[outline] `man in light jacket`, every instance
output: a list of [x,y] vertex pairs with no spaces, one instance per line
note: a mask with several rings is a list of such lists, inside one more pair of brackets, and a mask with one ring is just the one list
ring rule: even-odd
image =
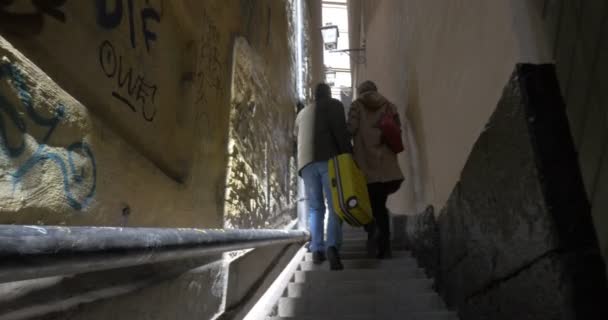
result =
[[[328,159],[343,153],[351,153],[350,135],[347,131],[343,105],[340,101],[331,98],[331,90],[327,84],[322,83],[316,86],[315,95],[315,103],[304,108],[297,116],[295,130],[298,142],[298,170],[300,175],[304,180],[309,209],[309,221],[311,236],[310,250],[313,254],[313,262],[318,265],[327,258],[330,264],[330,269],[335,270],[343,269],[338,252],[342,242],[341,220],[333,210],[328,170]],[[328,212],[327,242],[324,241],[324,221],[326,208]]]

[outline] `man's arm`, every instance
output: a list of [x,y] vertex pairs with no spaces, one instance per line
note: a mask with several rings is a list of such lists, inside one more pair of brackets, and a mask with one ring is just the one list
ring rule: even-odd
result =
[[344,108],[341,102],[340,103],[337,99],[334,104],[331,105],[330,112],[330,127],[332,134],[336,140],[338,151],[340,153],[352,153],[351,138],[347,128],[344,112]]

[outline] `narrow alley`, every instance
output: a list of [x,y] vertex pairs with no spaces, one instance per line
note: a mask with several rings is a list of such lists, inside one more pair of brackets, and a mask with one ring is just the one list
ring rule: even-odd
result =
[[608,295],[608,93],[602,74],[608,74],[608,1],[574,0],[0,0],[0,320],[288,320],[514,320],[606,320]]

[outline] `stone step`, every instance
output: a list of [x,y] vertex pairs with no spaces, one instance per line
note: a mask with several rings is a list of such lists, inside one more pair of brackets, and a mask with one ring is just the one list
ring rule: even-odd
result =
[[[367,252],[362,249],[360,250],[342,250],[340,253],[341,258],[344,262],[346,260],[357,259],[369,259]],[[393,259],[397,259],[402,258],[413,258],[410,252],[404,250],[402,251],[393,251]],[[306,253],[304,260],[307,261],[312,261],[312,253]],[[388,261],[392,259],[385,259]]]
[[[404,270],[409,269],[414,269],[418,268],[417,261],[412,258],[407,257],[401,258],[387,260],[369,259],[343,259],[342,262],[345,269],[400,269]],[[319,265],[315,265],[312,261],[304,261],[300,263],[300,271],[306,271],[329,270],[329,263],[326,261]]]
[[367,239],[367,234],[353,234],[351,235],[343,235],[343,241],[353,241],[351,240],[360,241],[366,241]]
[[[359,250],[343,250],[340,252],[340,256],[343,260],[356,259],[363,259],[370,258],[367,251],[363,249]],[[398,256],[392,255],[396,258]]]
[[[368,241],[365,239],[353,239],[349,240],[345,240],[342,245],[341,250],[342,251],[366,251],[367,246],[366,242]],[[401,243],[400,244],[394,243],[393,242],[393,247],[392,245],[393,250],[402,250],[407,249],[405,245]]]
[[349,240],[345,240],[342,244],[340,251],[340,252],[345,251],[365,251],[366,249],[366,240],[364,239],[353,239]]
[[365,250],[366,246],[366,239],[356,239],[354,240],[350,239],[352,240],[343,240],[341,250],[351,250],[355,248],[362,250]]
[[343,238],[348,238],[352,237],[363,238],[363,237],[367,238],[367,232],[366,232],[362,229],[360,230],[355,230],[349,231],[343,230],[343,234],[342,232]]
[[428,279],[411,279],[409,280],[402,280],[389,282],[376,281],[372,282],[358,281],[331,282],[319,283],[289,283],[287,290],[287,297],[296,298],[311,295],[334,297],[337,296],[343,296],[355,293],[365,293],[371,295],[393,295],[395,296],[434,293],[432,286],[432,281]]
[[363,250],[366,248],[366,243],[367,239],[366,236],[352,236],[354,237],[343,238],[342,247],[343,251],[346,247],[350,250],[354,249],[352,248],[357,248]]
[[347,269],[339,271],[296,271],[295,276],[295,283],[302,283],[309,282],[314,283],[348,281],[364,281],[387,282],[395,282],[401,280],[426,278],[424,271],[418,268],[414,269],[404,270],[394,270],[390,269],[384,270],[357,269],[349,270]]
[[457,320],[459,319],[456,313],[445,311],[436,311],[432,312],[414,312],[405,314],[385,315],[381,318],[374,314],[340,316],[342,315],[331,315],[325,316],[325,315],[285,317],[268,317],[267,320]]
[[365,232],[364,228],[362,227],[355,227],[345,224],[344,223],[342,229],[343,233],[356,232]]
[[438,294],[402,295],[395,296],[389,295],[372,295],[363,293],[363,294],[343,296],[307,296],[300,298],[291,298],[287,297],[281,298],[279,302],[278,313],[279,317],[292,317],[298,315],[310,315],[319,316],[338,315],[343,316],[350,315],[373,314],[377,315],[379,319],[383,319],[387,316],[412,312],[419,312],[442,311],[446,308]]
[[363,236],[367,237],[367,232],[361,229],[362,230],[355,230],[347,231],[343,230],[343,234],[342,232],[343,238],[350,237],[359,237]]

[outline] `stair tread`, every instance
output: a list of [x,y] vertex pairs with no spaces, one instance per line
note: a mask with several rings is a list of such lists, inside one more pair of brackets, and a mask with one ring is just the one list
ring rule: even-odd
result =
[[364,281],[339,283],[333,282],[326,282],[322,285],[318,285],[306,283],[292,283],[288,284],[287,293],[287,297],[301,297],[309,295],[331,295],[336,296],[351,295],[355,295],[363,293],[372,294],[401,296],[404,295],[430,294],[437,294],[432,288],[432,282],[427,279],[420,279],[418,280],[404,281],[396,283],[380,282],[368,282]]
[[426,277],[422,269],[418,268],[409,268],[405,269],[348,269],[337,271],[318,270],[306,271],[298,271],[296,272],[311,274],[318,274],[322,275],[333,276],[337,278],[342,277],[346,277],[351,275],[368,276],[379,276],[379,278],[386,278],[392,275],[394,281],[397,275],[398,276],[421,273],[421,277]]
[[371,314],[383,315],[398,314],[412,312],[421,312],[444,311],[446,307],[437,295],[427,294],[428,295],[412,296],[406,299],[400,299],[396,297],[381,297],[370,295],[364,295],[340,297],[334,297],[328,303],[328,297],[314,296],[306,298],[281,298],[279,302],[278,316],[284,316],[307,315],[348,315]]
[[[400,307],[422,302],[430,302],[434,303],[442,301],[437,293],[430,291],[420,293],[410,294],[403,292],[380,291],[367,292],[361,291],[339,296],[332,295],[330,291],[322,295],[318,292],[298,297],[283,297],[280,299],[292,299],[296,302],[303,303],[321,304],[327,301],[328,297],[332,299],[332,303],[353,304],[364,303],[368,304],[372,303],[378,305],[388,304]],[[442,304],[438,304],[438,307],[442,308],[446,307]],[[381,294],[371,294],[379,292]]]
[[[418,265],[415,260],[408,258],[403,258],[401,259],[386,260],[368,259],[350,259],[342,260],[345,269],[366,270],[370,269],[375,270],[400,269],[406,270],[417,269]],[[303,261],[299,264],[302,271],[322,270],[329,270],[329,262],[325,261],[320,264],[315,264],[311,261]]]
[[[351,264],[362,263],[385,264],[401,264],[406,265],[413,264],[417,264],[417,261],[411,257],[407,256],[402,256],[389,259],[379,259],[364,257],[366,258],[354,258],[346,259],[342,258],[341,260]],[[312,262],[312,259],[308,260],[304,258],[304,262]]]
[[[433,312],[416,312],[403,314],[385,315],[381,320],[458,320],[457,313],[446,311],[435,311]],[[379,320],[378,316],[375,314],[363,314],[361,315],[349,315],[345,316],[335,315],[324,315],[285,317],[268,317],[267,320]]]
[[[347,249],[340,251],[340,257],[344,260],[352,260],[371,259],[375,259],[368,256],[367,252],[363,247],[359,250],[355,250]],[[402,258],[409,258],[414,259],[409,251],[400,250],[392,252],[393,258],[384,260],[388,261],[394,260]],[[306,253],[304,260],[307,261],[312,261],[312,253]]]
[[[327,296],[332,297],[332,303],[339,303],[350,304],[356,301],[368,304],[373,301],[375,301],[377,305],[382,304],[390,304],[397,308],[415,301],[433,301],[440,298],[437,293],[430,291],[430,292],[415,294],[397,294],[375,295],[364,292],[355,292],[351,294],[342,296],[322,295],[308,295],[301,297],[283,297],[280,299],[291,299],[299,303],[317,303],[326,302]],[[400,304],[394,304],[397,300],[403,302]]]
[[297,275],[301,275],[301,273],[306,273],[308,276],[326,278],[333,277],[337,279],[343,279],[355,276],[359,276],[364,279],[375,277],[382,279],[392,278],[388,280],[393,280],[407,278],[427,278],[423,270],[417,267],[415,268],[411,268],[397,269],[393,268],[379,269],[346,269],[339,271],[333,271],[321,269],[322,270],[315,270],[305,271],[301,270],[296,272]]
[[425,277],[420,277],[416,278],[394,279],[387,279],[385,282],[384,279],[374,279],[374,281],[371,281],[363,279],[355,279],[345,280],[338,282],[334,282],[330,281],[319,283],[306,282],[302,283],[292,282],[289,284],[295,284],[307,287],[316,288],[324,288],[340,286],[357,287],[370,287],[368,286],[377,287],[390,287],[392,283],[396,285],[410,285],[418,283],[423,283],[428,284],[432,286],[433,280]]

